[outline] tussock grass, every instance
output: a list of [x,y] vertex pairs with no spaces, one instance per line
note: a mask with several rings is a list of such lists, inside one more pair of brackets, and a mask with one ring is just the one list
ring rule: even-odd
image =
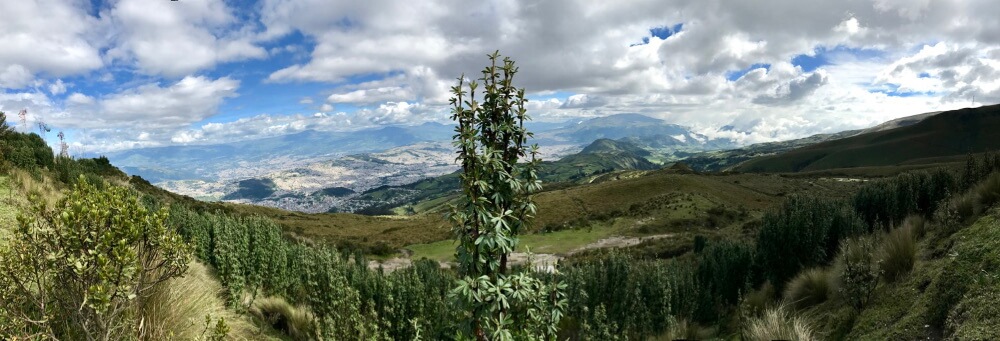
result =
[[979,216],[983,214],[991,207],[1000,201],[1000,172],[995,172],[984,180],[962,195],[958,195],[949,200],[944,206],[944,219],[939,218],[938,220],[946,220],[949,218],[956,220],[952,225],[961,225],[971,218]]
[[686,319],[682,319],[673,323],[664,334],[651,339],[654,340],[661,340],[665,341],[670,340],[703,340],[710,339],[715,335],[716,331],[711,328],[707,328],[699,325]]
[[204,336],[206,329],[205,320],[208,315],[211,319],[210,325],[214,326],[219,319],[224,319],[226,324],[230,327],[229,338],[239,340],[251,340],[268,339],[246,318],[226,309],[225,303],[220,296],[223,289],[207,267],[198,262],[192,262],[184,276],[161,283],[154,289],[152,295],[146,299],[140,312],[141,322],[140,334],[144,340],[194,340]]
[[804,309],[824,302],[830,298],[837,291],[833,286],[835,283],[831,279],[830,271],[822,268],[812,268],[802,272],[792,279],[787,286],[783,296],[786,303],[798,309]]
[[776,288],[769,282],[765,282],[760,289],[751,292],[744,297],[740,309],[745,313],[754,316],[762,314],[767,309],[774,307],[776,304],[775,298],[776,294]]
[[279,297],[267,297],[254,300],[249,312],[259,320],[268,324],[274,329],[280,331],[296,340],[310,340],[315,334],[313,322],[313,316],[307,307],[303,307],[293,306],[284,299]]
[[811,323],[804,317],[795,315],[787,308],[783,306],[769,308],[761,315],[757,317],[750,317],[744,322],[743,331],[743,340],[763,341],[780,340],[807,341],[818,340],[813,330]]
[[902,227],[910,228],[913,233],[915,238],[918,239],[923,238],[924,234],[926,233],[927,223],[926,219],[920,215],[911,215],[906,218],[903,223]]
[[882,258],[882,278],[888,282],[893,282],[909,273],[912,269],[916,261],[917,247],[917,240],[913,225],[905,224],[900,227],[894,229],[882,238],[882,243],[879,256]]

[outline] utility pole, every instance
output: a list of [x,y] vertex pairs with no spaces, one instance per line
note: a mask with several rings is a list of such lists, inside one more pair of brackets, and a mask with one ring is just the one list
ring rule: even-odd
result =
[[69,157],[68,150],[68,146],[66,142],[65,141],[65,135],[61,130],[57,135],[60,141],[60,152],[59,156],[62,157],[67,158]]
[[27,123],[26,122],[27,110],[26,108],[19,111],[18,115],[20,119],[22,128],[26,134],[28,131]]

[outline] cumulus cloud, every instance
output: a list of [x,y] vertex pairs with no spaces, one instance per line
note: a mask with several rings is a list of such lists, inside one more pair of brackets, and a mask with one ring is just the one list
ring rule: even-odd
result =
[[4,14],[0,24],[0,80],[0,87],[17,88],[25,86],[32,75],[39,73],[44,73],[58,77],[95,70],[103,66],[99,50],[101,38],[95,37],[94,31],[104,26],[98,18],[88,15],[84,3],[77,1],[5,1],[0,7],[0,13]]
[[[946,25],[947,18],[966,7],[952,2],[923,4],[912,10],[893,2],[848,1],[802,4],[796,1],[780,1],[768,7],[737,1],[682,1],[665,6],[655,1],[640,1],[623,6],[565,0],[531,4],[515,1],[469,7],[444,0],[401,5],[381,2],[352,2],[323,7],[315,0],[265,0],[262,20],[269,36],[278,37],[297,31],[317,40],[308,60],[271,73],[271,81],[320,81],[337,82],[358,74],[391,74],[377,83],[335,90],[327,99],[333,103],[371,104],[418,100],[429,87],[446,98],[450,81],[440,75],[476,77],[486,54],[497,48],[516,59],[521,67],[518,82],[534,92],[567,91],[574,93],[556,108],[545,102],[534,103],[541,118],[603,115],[624,112],[639,112],[709,129],[727,123],[736,115],[763,112],[770,106],[804,105],[791,122],[803,122],[805,118],[826,113],[808,106],[831,101],[815,97],[853,90],[867,91],[874,80],[871,73],[862,85],[838,81],[830,91],[818,91],[831,85],[829,67],[807,72],[791,66],[790,60],[797,55],[816,55],[818,48],[832,49],[842,47],[880,51],[890,54],[911,49],[931,37],[967,40],[970,32],[988,32],[990,25],[970,24]],[[411,85],[416,64],[433,73],[425,88],[417,91]],[[757,64],[771,65],[771,69],[750,70],[741,80],[726,80],[727,74]],[[665,37],[651,35],[650,28],[676,25],[681,29]],[[795,124],[780,125],[795,134]],[[882,100],[884,96],[861,96],[870,100]],[[881,68],[892,62],[880,60]],[[874,114],[859,111],[857,116]]]
[[25,87],[34,82],[34,76],[28,69],[21,65],[17,64],[7,66],[6,70],[0,71],[0,88],[6,88],[17,89]]
[[231,27],[240,24],[224,0],[184,1],[178,2],[137,0],[121,0],[110,11],[111,18],[117,24],[114,28],[119,36],[118,45],[107,53],[113,59],[133,60],[144,73],[168,75],[173,77],[186,75],[222,62],[267,57],[267,51],[253,43],[252,35]]
[[[632,1],[627,4],[575,0],[462,2],[458,0],[400,1],[260,0],[254,4],[218,0],[176,1],[121,0],[97,5],[84,1],[15,1],[0,3],[0,13],[11,14],[0,25],[0,62],[0,108],[10,111],[26,107],[54,122],[93,131],[81,133],[81,140],[108,148],[235,139],[230,130],[251,137],[310,129],[329,130],[447,120],[449,90],[458,76],[477,79],[489,53],[497,49],[516,60],[520,68],[514,83],[529,90],[531,116],[550,121],[624,113],[640,113],[695,127],[704,133],[757,142],[860,127],[905,115],[967,106],[973,97],[980,103],[1000,101],[1000,24],[995,3],[985,0],[864,0],[824,1],[774,0],[765,5],[737,0]],[[261,104],[261,111],[243,110],[235,116],[255,115],[229,122],[205,123],[225,102],[241,108],[255,107],[259,100],[235,96],[240,83],[273,86],[319,85],[320,89],[290,96],[289,105]],[[264,58],[266,67],[230,73],[219,64]],[[792,64],[798,55],[814,61],[814,66]],[[94,82],[107,82],[109,89],[93,91]],[[723,124],[740,128],[720,132]],[[121,140],[114,143],[101,143],[102,138]]]
[[66,84],[60,79],[59,79],[54,82],[49,84],[48,87],[49,92],[53,95],[59,95],[66,92]]
[[773,93],[767,93],[754,98],[753,103],[769,105],[783,105],[798,101],[812,94],[820,87],[827,83],[827,78],[824,72],[815,72],[791,80],[778,86]]
[[356,90],[345,93],[336,93],[329,96],[326,101],[333,103],[359,103],[364,104],[377,103],[391,101],[398,101],[413,100],[415,96],[409,89],[402,87],[381,87],[377,88]]
[[67,98],[67,112],[56,115],[52,123],[71,128],[98,129],[125,125],[142,129],[158,129],[183,127],[203,120],[217,113],[219,105],[227,98],[235,97],[240,82],[226,77],[213,79],[200,76],[188,76],[175,83],[165,87],[156,83],[146,84],[133,89],[100,97],[96,99],[76,92]]
[[263,114],[239,119],[231,122],[209,123],[196,128],[176,131],[170,138],[171,143],[198,144],[217,143],[277,136],[301,132],[308,130],[325,131],[348,131],[387,125],[414,125],[426,122],[439,121],[447,115],[447,111],[429,108],[423,105],[405,102],[384,103],[375,108],[361,110],[351,113],[340,112],[332,113],[296,114],[285,115],[279,114]]

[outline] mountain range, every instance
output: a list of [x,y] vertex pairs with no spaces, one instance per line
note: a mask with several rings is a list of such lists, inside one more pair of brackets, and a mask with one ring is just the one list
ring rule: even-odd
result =
[[[111,162],[131,175],[137,175],[165,189],[205,200],[222,200],[252,203],[311,212],[332,210],[353,211],[384,203],[385,193],[363,194],[379,187],[394,187],[393,202],[403,193],[412,193],[400,187],[457,170],[450,147],[454,127],[446,124],[427,123],[417,126],[394,126],[348,132],[325,132],[310,130],[283,136],[229,143],[148,148],[108,153]],[[561,162],[545,162],[547,182],[569,181],[610,170],[654,168],[665,161],[677,159],[674,155],[730,147],[731,141],[710,139],[685,127],[640,114],[620,114],[570,122],[530,122],[527,127],[537,134],[531,142],[540,144],[542,160],[555,161],[568,157]],[[625,148],[620,150],[610,150],[601,148]]]

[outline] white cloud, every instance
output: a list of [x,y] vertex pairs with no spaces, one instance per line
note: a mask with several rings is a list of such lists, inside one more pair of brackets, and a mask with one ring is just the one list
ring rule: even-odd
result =
[[217,113],[219,105],[227,98],[235,97],[239,81],[224,77],[217,79],[188,76],[175,83],[165,87],[155,83],[147,84],[123,92],[107,95],[97,99],[77,93],[71,94],[67,100],[67,113],[59,114],[53,123],[72,128],[99,129],[126,125],[134,128],[157,129],[180,128],[203,120]]
[[59,95],[66,92],[66,84],[60,79],[59,79],[55,81],[57,82],[53,82],[48,85],[48,89],[51,94],[54,95]]
[[213,66],[218,63],[223,62],[266,57],[267,51],[255,45],[250,34],[232,27],[240,24],[226,3],[221,0],[175,1],[121,0],[110,10],[118,36],[118,45],[107,53],[111,59],[133,60],[144,73],[159,74],[174,77],[186,75]]
[[401,87],[379,87],[381,88],[354,90],[346,93],[336,93],[329,96],[326,101],[333,103],[360,103],[364,104],[377,103],[391,101],[397,101],[414,100],[414,95],[408,89]]
[[[22,76],[40,73],[58,76],[77,74],[97,69],[103,66],[99,52],[100,38],[95,36],[94,31],[104,26],[99,20],[87,14],[85,3],[80,1],[5,1],[0,4],[0,11],[3,15],[0,26],[0,72],[9,73],[13,69],[18,69]],[[1,84],[0,87],[19,87]]]
[[[578,0],[462,2],[458,0],[396,1],[262,0],[256,5],[220,0],[188,1],[119,0],[92,8],[91,2],[71,0],[3,1],[0,8],[6,19],[0,22],[0,108],[11,112],[25,107],[47,120],[71,127],[91,129],[77,141],[112,148],[170,143],[200,143],[314,129],[354,129],[365,126],[447,120],[449,89],[460,74],[472,80],[480,77],[486,54],[498,49],[516,60],[520,69],[514,83],[545,99],[527,103],[531,115],[542,121],[636,112],[692,126],[707,134],[728,134],[749,143],[859,127],[908,114],[966,106],[974,96],[978,102],[1000,102],[1000,27],[993,0],[921,0],[769,1],[767,6],[740,0],[639,0],[622,3]],[[203,124],[227,101],[232,101],[241,82],[255,85],[260,74],[269,87],[294,82],[320,85],[285,101],[299,101],[309,113],[275,112],[230,122]],[[268,67],[222,72],[216,67],[224,62],[269,58]],[[828,64],[804,70],[791,64],[792,58],[802,54],[824,59]],[[265,99],[239,98],[237,107],[277,108]],[[652,35],[651,27],[683,26],[666,39]],[[737,125],[742,131],[717,132],[720,125]],[[340,108],[360,107],[357,112],[331,113]],[[726,78],[736,72],[745,73],[737,80]]]
[[81,105],[83,106],[92,105],[96,102],[94,98],[80,93],[74,93],[69,95],[66,100],[68,104],[75,105]]
[[29,70],[23,66],[18,64],[14,64],[9,66],[4,70],[0,72],[0,88],[6,88],[17,89],[25,87],[33,83],[34,79],[34,75]]

